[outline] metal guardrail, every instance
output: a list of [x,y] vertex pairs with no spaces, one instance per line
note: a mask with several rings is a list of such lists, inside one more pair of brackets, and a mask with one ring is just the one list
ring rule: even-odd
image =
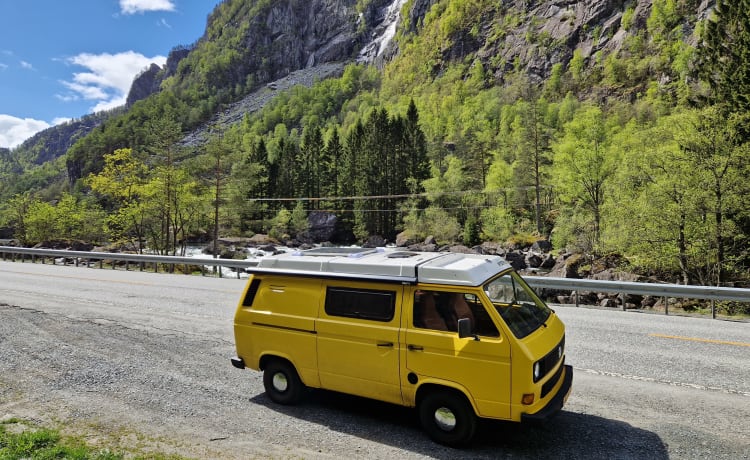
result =
[[533,277],[528,276],[524,277],[530,286],[537,288],[554,289],[576,291],[584,291],[625,294],[648,295],[655,297],[684,298],[723,301],[750,302],[750,289],[722,287],[668,284],[597,280],[544,277]]
[[[14,261],[20,256],[30,256],[32,263],[41,258],[43,264],[47,259],[51,259],[54,265],[57,259],[72,260],[74,265],[78,266],[83,264],[89,266],[93,263],[102,269],[105,261],[112,262],[111,268],[116,269],[116,262],[124,262],[126,270],[129,270],[130,264],[136,264],[142,272],[148,266],[153,266],[156,272],[160,264],[172,267],[180,265],[201,267],[201,273],[205,275],[204,267],[226,267],[236,269],[238,278],[240,278],[241,270],[257,265],[257,261],[226,259],[208,259],[187,257],[115,253],[60,250],[24,248],[4,246],[0,246],[0,259],[5,260],[10,259]],[[27,259],[21,257],[22,262]]]
[[[614,293],[622,296],[622,309],[626,309],[625,294],[649,295],[654,297],[700,299],[715,301],[732,301],[750,303],[750,289],[722,287],[612,281],[528,276],[524,277],[532,288],[581,292]],[[93,261],[103,268],[104,261],[125,262],[126,271],[131,263],[137,264],[142,271],[148,264],[157,268],[159,264],[169,266],[182,265],[206,267],[227,267],[237,270],[238,279],[244,269],[256,266],[257,262],[252,260],[208,259],[185,257],[94,252],[24,248],[5,246],[0,246],[0,258],[15,260],[20,256],[30,256],[33,262],[37,259],[45,260],[50,258],[54,261],[59,258],[70,260],[77,266],[83,263],[90,266]],[[116,264],[112,263],[112,269],[116,268]],[[715,317],[714,309],[711,316]],[[200,272],[205,273],[202,267]]]

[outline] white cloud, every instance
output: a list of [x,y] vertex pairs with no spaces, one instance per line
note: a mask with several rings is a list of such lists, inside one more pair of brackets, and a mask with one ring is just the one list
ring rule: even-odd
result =
[[33,65],[29,63],[26,61],[21,61],[20,64],[23,69],[32,70],[33,70]]
[[71,121],[72,119],[68,117],[58,117],[54,119],[53,118],[52,124],[55,126]]
[[19,145],[25,140],[42,130],[51,127],[47,122],[28,118],[23,119],[4,114],[0,114],[0,147],[13,148]]
[[175,3],[171,0],[120,0],[120,6],[122,14],[131,14],[142,13],[150,11],[175,11]]
[[68,63],[86,68],[87,72],[74,73],[72,81],[66,81],[62,82],[71,92],[56,97],[61,100],[66,101],[83,99],[96,102],[91,111],[95,112],[111,109],[125,104],[128,92],[135,76],[153,63],[161,66],[166,63],[166,56],[147,57],[132,51],[115,54],[95,54],[83,53],[67,60]]

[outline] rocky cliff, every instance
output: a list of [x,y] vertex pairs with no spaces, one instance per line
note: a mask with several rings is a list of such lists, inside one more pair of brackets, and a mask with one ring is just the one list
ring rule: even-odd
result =
[[[162,89],[165,79],[172,77],[177,81],[190,74],[199,62],[189,62],[191,53],[226,52],[222,47],[232,46],[232,64],[209,75],[207,83],[217,88],[244,87],[243,96],[253,98],[260,94],[267,100],[267,92],[258,92],[271,82],[282,80],[294,72],[301,81],[310,81],[303,75],[307,68],[313,76],[321,76],[320,65],[339,64],[365,60],[381,66],[399,55],[398,39],[390,40],[377,56],[361,53],[371,44],[382,39],[389,22],[395,17],[402,40],[421,34],[426,16],[444,10],[454,3],[446,0],[275,0],[271,2],[228,0],[220,3],[208,19],[206,31],[194,46],[174,48],[165,67],[152,66],[135,79],[128,98],[128,106]],[[532,81],[541,82],[548,78],[556,64],[567,67],[577,49],[588,67],[610,54],[622,51],[627,38],[645,30],[655,0],[549,0],[543,1],[511,0],[462,2],[478,9],[468,24],[459,25],[439,50],[442,57],[433,70],[437,75],[452,63],[478,59],[497,84],[503,85],[510,70],[523,69]],[[21,149],[31,150],[35,163],[63,155],[74,139],[63,140],[45,131],[35,141],[24,144]],[[679,25],[689,37],[698,20],[705,18],[716,2],[708,0],[685,0],[675,3],[692,19]],[[254,100],[221,101],[215,119],[225,110],[227,102],[244,107],[261,108],[263,102]],[[82,136],[94,125],[87,122],[73,129],[64,129],[62,135]],[[357,3],[366,5],[360,13]],[[204,45],[221,42],[213,48]],[[394,7],[401,15],[392,15]],[[326,77],[337,73],[323,72]],[[39,145],[49,140],[51,145]],[[627,13],[627,24],[622,23]]]
[[153,63],[150,67],[138,75],[134,80],[127,97],[126,104],[129,107],[137,101],[144,99],[160,90],[162,82],[167,78],[174,75],[177,71],[179,63],[188,55],[193,47],[178,46],[171,50],[163,68]]
[[[325,63],[353,60],[367,33],[367,20],[378,21],[377,16],[369,11],[377,11],[378,5],[390,0],[379,0],[370,4],[362,19],[356,11],[356,0],[283,0],[271,2],[250,18],[243,16],[249,12],[245,8],[237,7],[231,24],[216,24],[223,16],[215,12],[209,19],[206,33],[194,47],[173,50],[163,70],[154,64],[137,77],[128,97],[128,105],[159,91],[162,83],[165,79],[179,72],[179,63],[201,42],[214,40],[228,27],[243,30],[236,50],[239,56],[231,70],[227,84],[245,84],[249,75],[258,87],[286,76],[293,72]],[[221,4],[216,9],[233,7]]]

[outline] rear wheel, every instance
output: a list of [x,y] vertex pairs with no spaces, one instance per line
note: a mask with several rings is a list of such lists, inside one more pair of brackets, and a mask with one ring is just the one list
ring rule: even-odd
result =
[[467,444],[473,437],[476,430],[477,421],[476,416],[471,406],[463,395],[448,391],[435,391],[425,396],[418,407],[421,425],[430,438],[439,443],[450,446],[459,446]]
[[305,387],[298,375],[293,365],[286,361],[275,359],[267,364],[264,370],[263,379],[265,390],[270,399],[279,404],[290,405],[298,403],[302,398]]

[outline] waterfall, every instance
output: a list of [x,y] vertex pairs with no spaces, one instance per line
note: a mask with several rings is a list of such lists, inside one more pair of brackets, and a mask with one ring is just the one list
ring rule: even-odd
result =
[[381,56],[395,35],[397,26],[399,22],[401,9],[408,0],[392,0],[390,4],[385,8],[382,17],[382,21],[374,28],[372,40],[363,47],[359,54],[357,61],[372,63],[377,57]]

